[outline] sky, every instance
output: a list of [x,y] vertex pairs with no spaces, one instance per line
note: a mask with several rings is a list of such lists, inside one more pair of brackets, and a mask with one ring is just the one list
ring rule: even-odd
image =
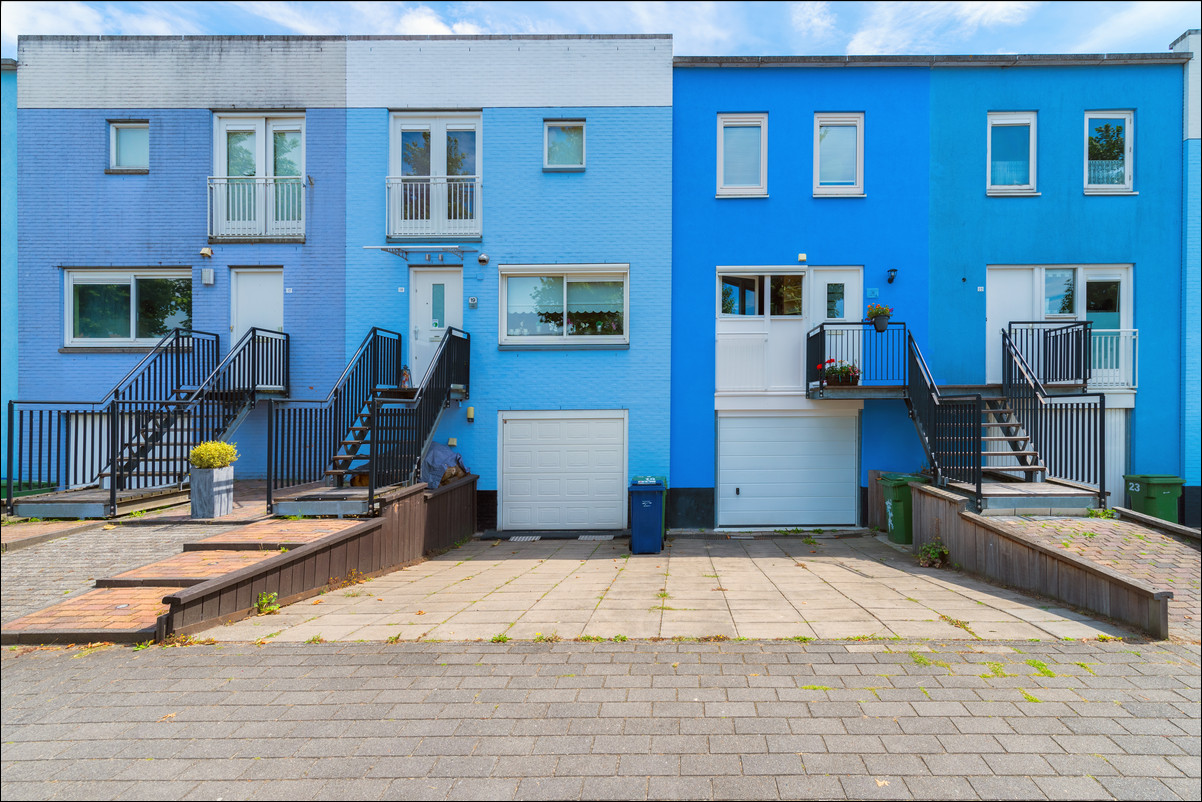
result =
[[675,55],[1001,54],[1006,53],[1162,52],[1185,30],[1202,26],[1202,4],[1195,2],[1057,2],[940,0],[931,2],[421,2],[65,2],[26,2],[6,0],[0,5],[0,56],[16,58],[17,35],[48,34],[101,35],[430,34],[673,33]]

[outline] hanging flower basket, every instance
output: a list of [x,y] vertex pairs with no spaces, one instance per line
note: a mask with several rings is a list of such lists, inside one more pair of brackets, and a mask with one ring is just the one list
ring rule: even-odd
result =
[[873,323],[876,332],[883,333],[886,331],[893,312],[892,308],[881,304],[870,304],[867,309],[866,314],[866,319]]

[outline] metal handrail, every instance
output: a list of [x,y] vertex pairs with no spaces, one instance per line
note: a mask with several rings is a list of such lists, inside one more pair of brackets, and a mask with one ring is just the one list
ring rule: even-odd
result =
[[[1005,330],[1019,353],[1023,354],[1033,371],[1033,375],[1045,384],[1059,382],[1085,385],[1091,377],[1091,321],[1034,320],[1030,321],[1011,321]],[[1041,371],[1031,364],[1037,356]],[[1019,332],[1027,332],[1027,336],[1019,337]]]
[[[849,323],[826,322],[814,327],[806,334],[804,375],[807,394],[816,386],[820,396],[827,385],[823,367],[829,358],[839,359],[857,366],[861,371],[860,385],[873,384],[886,386],[907,385],[906,345],[909,334],[906,322],[889,322],[885,332],[877,332],[870,321]],[[847,333],[854,342],[848,347],[831,350],[827,334],[835,332]]]

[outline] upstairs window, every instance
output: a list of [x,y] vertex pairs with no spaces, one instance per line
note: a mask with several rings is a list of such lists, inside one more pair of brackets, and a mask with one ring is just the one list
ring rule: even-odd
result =
[[109,172],[119,172],[144,173],[149,170],[149,121],[109,121],[110,155]]
[[214,174],[210,179],[210,237],[221,238],[303,237],[305,231],[305,121],[303,117],[264,117],[252,115],[232,114],[216,116],[215,121]]
[[766,163],[767,141],[767,114],[722,114],[718,116],[717,155],[717,195],[722,196],[767,196],[767,172]]
[[814,175],[813,194],[832,196],[858,196],[864,194],[863,169],[864,115],[860,113],[848,114],[814,114]]
[[479,113],[407,114],[396,113],[391,118],[389,175],[386,179],[388,203],[387,216],[387,237],[479,237],[481,233],[482,158],[481,119]]
[[544,171],[583,171],[585,167],[585,120],[546,120],[544,126]]
[[1085,118],[1085,193],[1090,194],[1105,194],[1128,193],[1133,190],[1133,113],[1129,111],[1105,111],[1101,112],[1087,112]]
[[1031,112],[988,113],[987,162],[987,193],[996,195],[1036,194],[1036,112]]

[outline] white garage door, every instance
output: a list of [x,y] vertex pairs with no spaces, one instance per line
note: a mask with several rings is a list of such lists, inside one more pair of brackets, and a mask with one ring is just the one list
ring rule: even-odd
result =
[[626,421],[623,411],[584,411],[571,413],[557,412],[502,412],[501,529],[620,529],[626,527]]
[[855,525],[858,495],[855,416],[723,416],[719,418],[719,480],[718,519],[721,526]]

